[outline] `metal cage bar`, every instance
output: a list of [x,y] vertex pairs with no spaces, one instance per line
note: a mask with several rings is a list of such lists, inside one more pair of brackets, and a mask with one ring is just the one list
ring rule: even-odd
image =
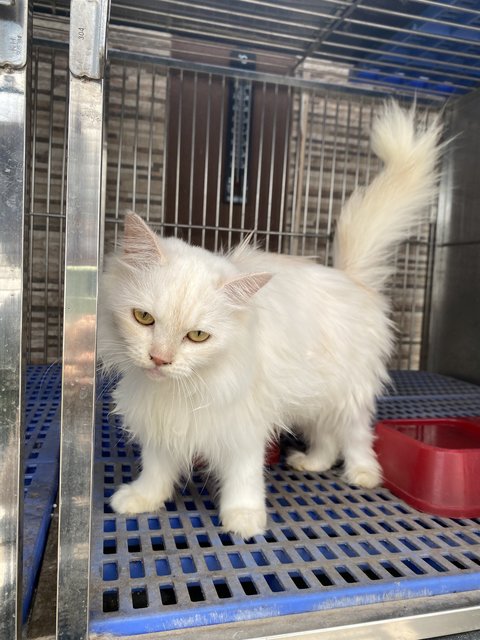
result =
[[97,282],[100,254],[99,249],[103,182],[102,178],[104,89],[103,75],[104,71],[107,21],[109,6],[108,0],[93,4],[85,0],[74,0],[71,7],[70,44],[70,93],[68,127],[68,155],[66,223],[64,325],[61,431],[59,549],[57,591],[57,637],[67,640],[79,639],[88,637],[92,461],[92,446],[95,415],[96,324]]
[[2,489],[0,495],[0,549],[1,567],[0,590],[0,638],[22,638],[22,536],[23,504],[23,434],[24,360],[23,309],[24,259],[29,254],[24,251],[26,201],[28,132],[27,103],[29,87],[28,50],[29,6],[28,0],[19,0],[9,6],[0,5],[0,191],[1,195],[0,212],[0,392],[0,482]]

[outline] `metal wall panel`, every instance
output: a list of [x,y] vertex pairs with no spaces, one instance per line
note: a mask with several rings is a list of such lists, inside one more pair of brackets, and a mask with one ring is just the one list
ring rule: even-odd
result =
[[450,108],[446,137],[454,137],[446,157],[442,181],[432,284],[431,308],[426,366],[429,370],[480,383],[480,151],[480,91],[455,101]]

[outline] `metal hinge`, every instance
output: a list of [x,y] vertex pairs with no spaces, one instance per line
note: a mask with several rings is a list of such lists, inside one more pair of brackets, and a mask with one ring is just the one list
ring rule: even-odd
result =
[[0,0],[0,68],[5,68],[19,69],[24,67],[27,62],[27,43],[28,21],[28,0]]
[[75,76],[81,78],[96,79],[103,79],[106,50],[106,35],[110,4],[110,0],[72,0],[70,20],[70,57],[69,62],[70,72]]

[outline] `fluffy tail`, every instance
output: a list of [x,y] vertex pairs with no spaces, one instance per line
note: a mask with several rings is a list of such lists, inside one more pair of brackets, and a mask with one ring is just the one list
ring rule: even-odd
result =
[[381,291],[392,271],[391,259],[394,247],[410,235],[412,226],[425,220],[428,215],[426,206],[435,193],[438,180],[437,166],[441,148],[439,142],[441,127],[438,118],[429,126],[415,126],[415,110],[405,111],[392,101],[385,108],[374,124],[371,138],[373,150],[385,164],[384,168],[368,187],[356,190],[344,206],[337,224],[334,247],[334,266],[343,270],[369,288]]

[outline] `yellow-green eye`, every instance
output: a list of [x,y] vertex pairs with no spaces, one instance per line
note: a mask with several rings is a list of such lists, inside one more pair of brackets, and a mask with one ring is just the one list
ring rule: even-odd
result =
[[207,340],[210,336],[210,334],[206,332],[200,330],[196,330],[194,331],[190,331],[187,335],[187,337],[190,341],[195,342],[203,342]]
[[138,309],[133,309],[133,314],[136,321],[141,324],[146,326],[155,324],[155,320],[153,316],[149,313],[145,311]]

